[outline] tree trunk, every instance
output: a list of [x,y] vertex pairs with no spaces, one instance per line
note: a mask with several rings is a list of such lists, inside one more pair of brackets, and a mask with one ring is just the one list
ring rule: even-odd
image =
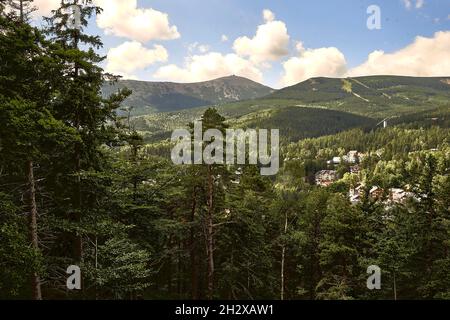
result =
[[[32,160],[29,160],[27,164],[28,181],[29,191],[29,226],[30,238],[32,247],[35,251],[39,251],[38,235],[37,226],[37,214],[36,195],[34,175],[33,162]],[[42,300],[41,288],[41,284],[39,275],[35,272],[32,276],[31,282],[32,286],[32,296],[34,300]]]
[[[81,223],[81,215],[82,217],[81,210],[81,164],[79,146],[77,146],[76,149],[75,159],[76,181],[74,200],[74,204],[76,212],[74,218],[77,223]],[[75,245],[74,243],[75,258],[78,263],[81,263],[83,260],[83,240],[81,235],[75,235]]]
[[19,3],[20,9],[19,7],[20,13],[20,21],[23,22],[24,22],[24,13],[23,0],[20,0],[20,5]]
[[206,231],[207,239],[208,269],[207,277],[208,289],[208,299],[211,300],[213,299],[214,289],[214,244],[213,233],[214,229],[213,222],[213,183],[212,170],[211,165],[208,165],[208,207]]
[[394,293],[394,299],[396,302],[397,298],[397,294],[396,279],[396,273],[394,269],[393,279]]
[[[74,207],[76,211],[75,217],[76,223],[81,223],[82,214],[81,210],[82,210],[81,182],[81,143],[77,142],[75,146],[75,167],[76,181],[74,203]],[[74,246],[75,256],[76,261],[81,264],[83,261],[83,240],[82,235],[75,235],[75,242]],[[74,124],[76,132],[80,132],[81,120],[80,114],[79,105],[75,105],[75,120]],[[76,49],[78,49],[79,41],[79,35],[77,30],[74,30],[74,45]],[[79,77],[80,69],[78,63],[75,63],[74,68],[74,77],[75,79]],[[74,2],[77,4],[77,1]]]
[[195,214],[197,205],[196,198],[196,188],[194,187],[192,198],[192,206],[190,219],[191,225],[190,229],[189,248],[190,252],[191,270],[191,296],[193,300],[199,300],[198,288],[199,286],[198,281],[198,277],[199,273],[198,270],[199,268],[198,263],[197,250],[195,239],[195,229],[193,225],[195,218]]
[[[283,243],[282,248],[281,268],[281,292],[280,296],[282,301],[284,300],[285,292],[285,261],[286,245],[287,244]],[[286,235],[288,226],[288,217],[287,210],[285,216],[284,235]]]

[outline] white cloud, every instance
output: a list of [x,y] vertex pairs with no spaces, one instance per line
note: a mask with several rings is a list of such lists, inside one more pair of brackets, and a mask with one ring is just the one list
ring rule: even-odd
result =
[[290,37],[288,34],[287,28],[285,23],[281,21],[275,21],[275,16],[270,10],[264,10],[263,15],[265,22],[265,24],[259,26],[257,29],[256,35],[251,39],[245,36],[235,40],[233,47],[237,54],[244,57],[249,57],[254,63],[262,63],[270,61],[276,61],[290,53],[288,49]]
[[197,51],[201,53],[205,53],[209,51],[210,49],[211,48],[207,45],[197,43],[199,42],[194,42],[188,46],[188,49],[189,53],[192,53]]
[[295,46],[297,51],[300,53],[304,52],[305,48],[304,47],[303,42],[299,41],[297,43],[296,41],[296,46]]
[[37,10],[33,14],[36,18],[44,16],[50,16],[52,10],[59,8],[61,1],[62,0],[34,0],[32,4],[32,6],[37,8]]
[[167,40],[179,38],[180,36],[176,26],[171,26],[169,22],[169,18],[167,14],[150,8],[137,8],[137,0],[95,0],[96,4],[103,8],[104,11],[97,17],[97,24],[100,28],[104,29],[107,34],[123,37],[142,42],[146,42],[152,40]]
[[416,8],[418,9],[423,7],[425,3],[425,1],[423,0],[417,0],[416,3]]
[[367,61],[354,69],[350,70],[349,75],[353,76],[366,75],[393,75],[416,76],[448,76],[450,73],[450,31],[440,32],[434,34],[433,38],[417,37],[413,43],[404,48],[392,53],[386,53],[382,51],[375,51],[370,54]]
[[221,38],[222,43],[223,42],[227,42],[229,39],[227,35],[222,35]]
[[266,22],[270,22],[275,20],[275,16],[273,12],[267,9],[266,9],[264,10],[263,11],[263,17]]
[[157,62],[166,62],[168,59],[168,52],[162,45],[154,45],[153,49],[145,48],[141,43],[134,41],[124,43],[117,47],[110,49],[107,55],[107,62],[106,71],[123,76],[127,78],[136,78],[133,74],[137,71],[141,70]]
[[299,57],[294,57],[283,63],[284,73],[282,80],[283,85],[292,85],[313,77],[324,76],[330,77],[382,75],[420,76],[424,77],[441,76],[448,76],[450,73],[450,31],[436,32],[432,38],[421,37],[417,37],[413,43],[393,53],[386,53],[380,50],[375,51],[369,54],[367,61],[360,65],[347,71],[345,56],[336,48],[304,49],[303,45],[300,41],[296,47],[299,52]]
[[346,60],[344,54],[334,47],[311,49],[304,49],[303,45],[300,41],[296,47],[299,52],[299,56],[290,58],[290,59],[283,63],[284,73],[282,80],[282,84],[286,86],[293,85],[313,77],[340,77],[346,74],[347,68]]
[[411,0],[402,0],[404,5],[407,9],[410,9],[412,5]]
[[201,53],[205,53],[209,51],[210,49],[211,48],[207,45],[200,45],[199,44],[198,49],[200,52]]
[[415,0],[415,5],[414,2],[414,0],[402,0],[403,3],[406,9],[411,9],[413,5],[413,3],[416,9],[419,9],[423,7],[425,3],[425,1],[423,0]]
[[[95,4],[103,8],[103,12],[97,16],[97,24],[99,28],[104,29],[107,34],[123,37],[142,42],[146,42],[152,40],[169,40],[181,37],[176,26],[171,26],[169,22],[169,18],[167,14],[150,8],[137,8],[137,0],[94,0]],[[34,16],[49,16],[52,10],[59,8],[61,0],[34,0],[33,5],[38,8]]]
[[202,55],[195,55],[186,59],[186,65],[182,68],[172,64],[159,68],[155,74],[154,77],[159,79],[180,82],[192,82],[205,81],[225,76],[236,75],[249,78],[255,81],[261,82],[263,77],[261,72],[252,62],[241,57],[235,54],[230,54],[224,55],[217,52],[212,52]]

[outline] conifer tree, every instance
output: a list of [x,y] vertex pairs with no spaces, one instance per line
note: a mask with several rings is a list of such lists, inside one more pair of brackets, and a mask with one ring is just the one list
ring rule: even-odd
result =
[[[47,155],[62,145],[75,140],[74,132],[62,123],[54,118],[51,113],[51,102],[55,95],[55,91],[49,85],[49,76],[57,66],[57,62],[44,56],[51,50],[51,46],[37,29],[33,28],[26,23],[27,15],[24,4],[19,8],[23,11],[21,15],[0,16],[1,27],[0,42],[0,50],[5,53],[0,60],[2,73],[0,78],[1,124],[0,144],[4,149],[2,158],[13,174],[23,175],[26,182],[26,189],[25,196],[28,213],[29,237],[33,250],[39,255],[41,251],[39,243],[38,226],[38,207],[37,203],[35,166],[43,165],[47,160]],[[32,276],[32,293],[34,299],[42,299],[40,278],[37,269]],[[18,162],[13,159],[20,159],[25,162]]]
[[[58,87],[60,94],[55,104],[56,117],[67,123],[78,132],[82,140],[75,144],[73,149],[72,160],[68,163],[67,172],[72,173],[74,179],[71,183],[70,191],[72,220],[77,224],[81,224],[87,203],[83,198],[82,181],[83,171],[100,170],[102,166],[103,158],[100,148],[102,144],[110,144],[115,140],[116,136],[114,125],[116,118],[115,111],[123,100],[131,92],[124,90],[119,92],[108,99],[102,99],[101,88],[106,81],[114,81],[118,78],[105,73],[98,64],[106,58],[99,55],[94,51],[101,47],[102,43],[99,37],[86,34],[85,30],[91,17],[96,14],[100,14],[102,10],[91,1],[63,0],[60,8],[54,11],[52,16],[45,19],[48,23],[47,34],[53,42],[59,45],[60,49],[57,55],[63,68],[62,77]],[[73,256],[80,264],[83,260],[83,235],[82,228],[78,228],[74,232]]]

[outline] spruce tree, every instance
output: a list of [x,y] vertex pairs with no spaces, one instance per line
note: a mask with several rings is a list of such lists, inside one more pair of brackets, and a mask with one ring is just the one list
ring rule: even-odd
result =
[[[115,111],[123,100],[131,92],[124,90],[119,92],[108,99],[102,99],[101,88],[107,81],[116,81],[117,78],[104,72],[99,65],[106,58],[97,54],[95,50],[103,46],[99,36],[92,36],[84,33],[90,18],[96,14],[100,14],[102,10],[90,1],[67,0],[69,1],[61,1],[61,7],[54,11],[52,16],[45,19],[48,23],[47,33],[51,40],[61,48],[56,54],[63,68],[62,73],[62,78],[58,86],[60,94],[55,103],[56,117],[68,124],[77,131],[82,139],[74,145],[72,154],[66,168],[67,172],[72,174],[73,179],[70,183],[71,215],[71,220],[79,226],[74,230],[73,255],[78,264],[83,261],[83,233],[81,224],[83,219],[83,212],[89,207],[83,196],[82,178],[83,172],[91,170],[98,171],[102,169],[104,158],[100,146],[104,144],[111,145],[117,136],[114,125],[117,119]],[[80,13],[79,20],[74,23],[73,6],[78,8]]]
[[[0,80],[0,104],[2,116],[0,120],[0,144],[2,149],[2,162],[12,180],[22,179],[26,186],[25,197],[28,214],[29,238],[33,249],[37,256],[41,254],[38,225],[37,180],[35,168],[45,164],[48,160],[50,154],[65,144],[76,140],[75,133],[62,122],[55,119],[52,114],[51,103],[56,94],[49,82],[50,76],[57,67],[57,62],[45,56],[51,49],[51,44],[45,40],[42,34],[36,29],[27,24],[25,12],[20,15],[0,16],[0,51],[4,52],[0,60],[1,75]],[[34,299],[42,299],[41,284],[40,277],[36,269],[32,276],[32,294]]]

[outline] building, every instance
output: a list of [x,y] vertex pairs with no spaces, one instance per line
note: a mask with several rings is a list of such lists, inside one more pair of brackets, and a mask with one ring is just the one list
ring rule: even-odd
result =
[[397,188],[393,188],[389,190],[389,201],[393,203],[403,203],[409,198],[413,198],[414,196],[414,194],[410,192],[405,191],[404,189]]
[[349,163],[351,164],[355,164],[359,162],[359,152],[354,150],[348,153],[345,160]]
[[380,199],[383,197],[384,191],[383,189],[377,186],[373,186],[370,190],[369,193],[372,198],[375,199],[379,200]]
[[361,171],[361,169],[359,165],[353,165],[355,166],[351,166],[350,169],[350,173],[353,174],[359,174]]
[[340,164],[341,162],[341,158],[339,157],[333,157],[332,162],[334,164]]
[[[349,199],[352,204],[355,204],[360,202],[362,197],[364,196],[364,187],[366,187],[362,184],[359,184],[357,187],[350,189],[349,194]],[[382,199],[384,193],[383,189],[377,186],[373,186],[369,191],[369,194],[371,198],[377,200]]]
[[349,199],[352,204],[356,204],[360,202],[361,200],[362,193],[363,189],[363,185],[359,185],[355,188],[351,188],[349,192]]
[[[379,200],[383,200],[384,204],[388,205],[395,204],[400,204],[405,203],[406,200],[410,198],[414,198],[414,194],[403,189],[397,188],[393,188],[389,189],[388,197],[386,199],[384,196],[385,193],[383,189],[377,186],[374,186],[370,189],[369,194],[372,199]],[[356,204],[360,202],[363,195],[364,189],[364,185],[360,184],[355,188],[350,189],[348,196],[351,203]]]
[[360,162],[360,154],[358,151],[354,150],[347,152],[347,155],[345,155],[341,157],[333,157],[332,160],[327,162],[329,164],[333,163],[331,164],[338,165],[342,163],[342,162],[352,164],[356,164]]
[[316,173],[315,178],[316,185],[323,186],[321,187],[326,187],[330,185],[336,181],[337,179],[337,171],[331,170],[323,170]]

